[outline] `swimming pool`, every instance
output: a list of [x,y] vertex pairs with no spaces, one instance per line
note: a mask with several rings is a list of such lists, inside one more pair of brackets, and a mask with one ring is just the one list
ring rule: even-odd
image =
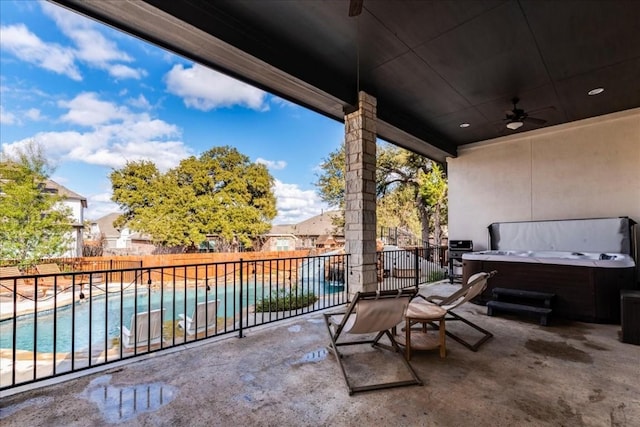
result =
[[[32,314],[22,315],[16,318],[16,350],[45,353],[91,352],[92,354],[112,348],[114,339],[119,339],[122,325],[129,327],[133,313],[148,311],[149,304],[152,309],[165,308],[163,323],[179,320],[179,316],[185,312],[190,317],[197,302],[220,300],[217,313],[219,318],[235,319],[241,312],[240,295],[240,285],[213,287],[208,291],[203,287],[193,288],[182,288],[158,290],[140,288],[136,291],[130,290],[113,292],[93,296],[90,303],[88,297],[75,303],[59,307],[55,310],[40,311],[36,316]],[[344,293],[344,283],[304,279],[297,288],[280,285],[271,287],[257,282],[242,285],[242,309],[255,305],[257,301],[268,297],[271,291],[296,289],[301,292],[313,291],[318,295],[338,295]],[[13,349],[13,323],[11,319],[0,322],[0,348]],[[334,297],[334,301],[339,301],[341,297]],[[176,342],[183,338],[178,336]]]
[[[191,287],[185,293],[184,289],[154,290],[140,289],[136,291],[115,292],[93,296],[90,303],[88,298],[53,310],[42,311],[35,316],[31,314],[20,316],[16,319],[16,349],[44,353],[62,353],[88,350],[91,340],[91,352],[104,350],[112,346],[113,338],[120,338],[120,329],[122,325],[130,327],[130,320],[134,312],[146,312],[150,304],[151,309],[165,308],[164,322],[179,319],[179,315],[185,313],[191,317],[195,305],[196,291]],[[207,291],[203,288],[197,289],[197,302],[219,299],[218,317],[233,317],[240,312],[239,286]],[[262,285],[243,286],[243,307],[255,304],[256,296],[260,300],[268,290],[263,290]],[[13,348],[13,321],[7,320],[0,323],[0,348]],[[37,328],[37,339],[34,339]]]

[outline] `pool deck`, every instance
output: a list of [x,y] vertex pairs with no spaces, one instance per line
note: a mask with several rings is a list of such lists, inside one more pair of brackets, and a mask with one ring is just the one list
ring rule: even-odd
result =
[[[411,362],[425,385],[368,392],[349,396],[335,358],[327,349],[328,335],[321,312],[246,330],[244,339],[228,336],[186,345],[131,361],[118,363],[64,382],[49,382],[2,392],[0,403],[0,422],[1,426],[80,426],[108,424],[134,426],[361,426],[379,425],[422,426],[640,426],[640,346],[622,343],[617,339],[620,326],[552,320],[550,327],[539,326],[536,321],[512,316],[487,317],[485,307],[467,303],[457,312],[494,333],[494,337],[474,353],[449,338],[446,358],[441,359],[436,351],[413,352]],[[343,360],[355,381],[362,382],[379,375],[389,378],[398,376],[396,354],[368,354],[365,350],[350,350]],[[429,289],[429,293],[447,293],[451,285],[443,284]],[[460,322],[447,322],[447,330],[462,330]],[[375,363],[366,363],[370,356],[375,357]]]

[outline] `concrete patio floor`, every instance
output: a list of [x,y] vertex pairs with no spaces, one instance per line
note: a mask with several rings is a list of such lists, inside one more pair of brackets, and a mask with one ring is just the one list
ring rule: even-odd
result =
[[[3,396],[0,405],[1,426],[85,426],[109,425],[152,426],[363,426],[384,425],[417,426],[640,426],[640,346],[621,343],[618,339],[619,325],[605,325],[553,320],[548,327],[539,326],[535,321],[510,316],[487,317],[485,307],[468,304],[458,309],[459,313],[493,332],[495,336],[474,353],[452,340],[447,339],[447,358],[441,359],[436,351],[414,352],[411,363],[425,384],[363,393],[349,396],[335,358],[328,348],[328,335],[321,313],[314,313],[290,320],[248,330],[244,338],[228,337],[188,345],[123,365],[112,365],[102,371],[63,382]],[[368,381],[379,375],[388,377],[402,374],[397,354],[384,354],[363,346],[365,350],[354,350],[342,360],[355,382]],[[447,322],[447,330],[467,330],[458,322]],[[423,293],[443,291],[436,286]]]

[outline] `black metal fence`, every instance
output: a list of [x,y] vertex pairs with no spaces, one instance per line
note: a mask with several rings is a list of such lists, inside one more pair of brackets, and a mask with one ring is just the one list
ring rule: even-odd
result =
[[[349,255],[326,255],[320,256],[182,265],[178,266],[89,269],[53,274],[3,276],[0,281],[0,390],[7,389],[169,348],[198,340],[229,334],[242,337],[245,329],[344,304],[349,301]],[[384,251],[379,254],[383,278],[378,289],[399,289],[443,279],[446,271],[441,248],[420,248],[412,250]]]
[[378,266],[382,271],[382,280],[378,286],[380,290],[389,290],[400,289],[438,281],[446,278],[448,273],[446,255],[446,247],[423,247],[410,250],[385,250],[378,253],[379,261]]
[[348,255],[326,255],[313,257],[286,258],[161,267],[144,267],[42,275],[5,276],[0,281],[0,358],[0,390],[6,389],[180,345],[197,340],[234,333],[242,338],[244,329],[344,304],[348,298]]

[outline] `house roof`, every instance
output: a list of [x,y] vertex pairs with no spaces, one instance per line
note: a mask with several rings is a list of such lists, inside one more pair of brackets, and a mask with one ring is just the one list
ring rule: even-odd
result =
[[120,236],[120,231],[114,227],[113,222],[122,214],[115,212],[106,215],[94,221],[97,225],[99,229],[100,233],[104,234],[105,238],[116,238]]
[[[98,226],[100,233],[103,233],[106,238],[118,238],[121,234],[121,230],[117,229],[114,225],[115,220],[122,215],[117,212],[106,215],[94,221]],[[136,232],[129,234],[129,238],[133,241],[152,241],[152,238],[147,234]]]
[[339,211],[328,211],[308,219],[299,223],[294,226],[294,234],[301,236],[339,235],[343,235],[343,230],[336,230],[336,227],[333,223],[333,219],[339,215]]
[[343,235],[343,230],[336,230],[336,228],[333,224],[333,218],[339,215],[340,211],[327,211],[296,224],[289,224],[273,225],[271,229],[267,235],[273,236],[276,235],[314,236],[331,235],[329,236]]
[[60,184],[52,180],[47,179],[45,183],[45,190],[51,191],[56,193],[66,198],[66,199],[70,199],[79,200],[84,208],[87,208],[87,199],[83,196],[77,193],[72,191]]
[[[277,0],[191,1],[134,0],[128,2],[52,0],[131,34],[337,120],[344,121],[344,111],[355,105],[359,89],[377,98],[377,136],[438,161],[457,155],[458,147],[470,143],[640,107],[640,45],[639,40],[640,0],[547,1],[531,0],[499,0],[413,1],[363,0],[361,14],[349,17],[350,0],[302,1]],[[517,106],[545,123],[528,121],[518,130],[507,130],[505,120],[515,96],[521,98]],[[606,91],[598,96],[586,95],[591,89],[602,87]]]
[[271,229],[268,234],[271,235],[290,235],[294,233],[294,230],[295,224],[282,224],[280,225],[273,225]]

